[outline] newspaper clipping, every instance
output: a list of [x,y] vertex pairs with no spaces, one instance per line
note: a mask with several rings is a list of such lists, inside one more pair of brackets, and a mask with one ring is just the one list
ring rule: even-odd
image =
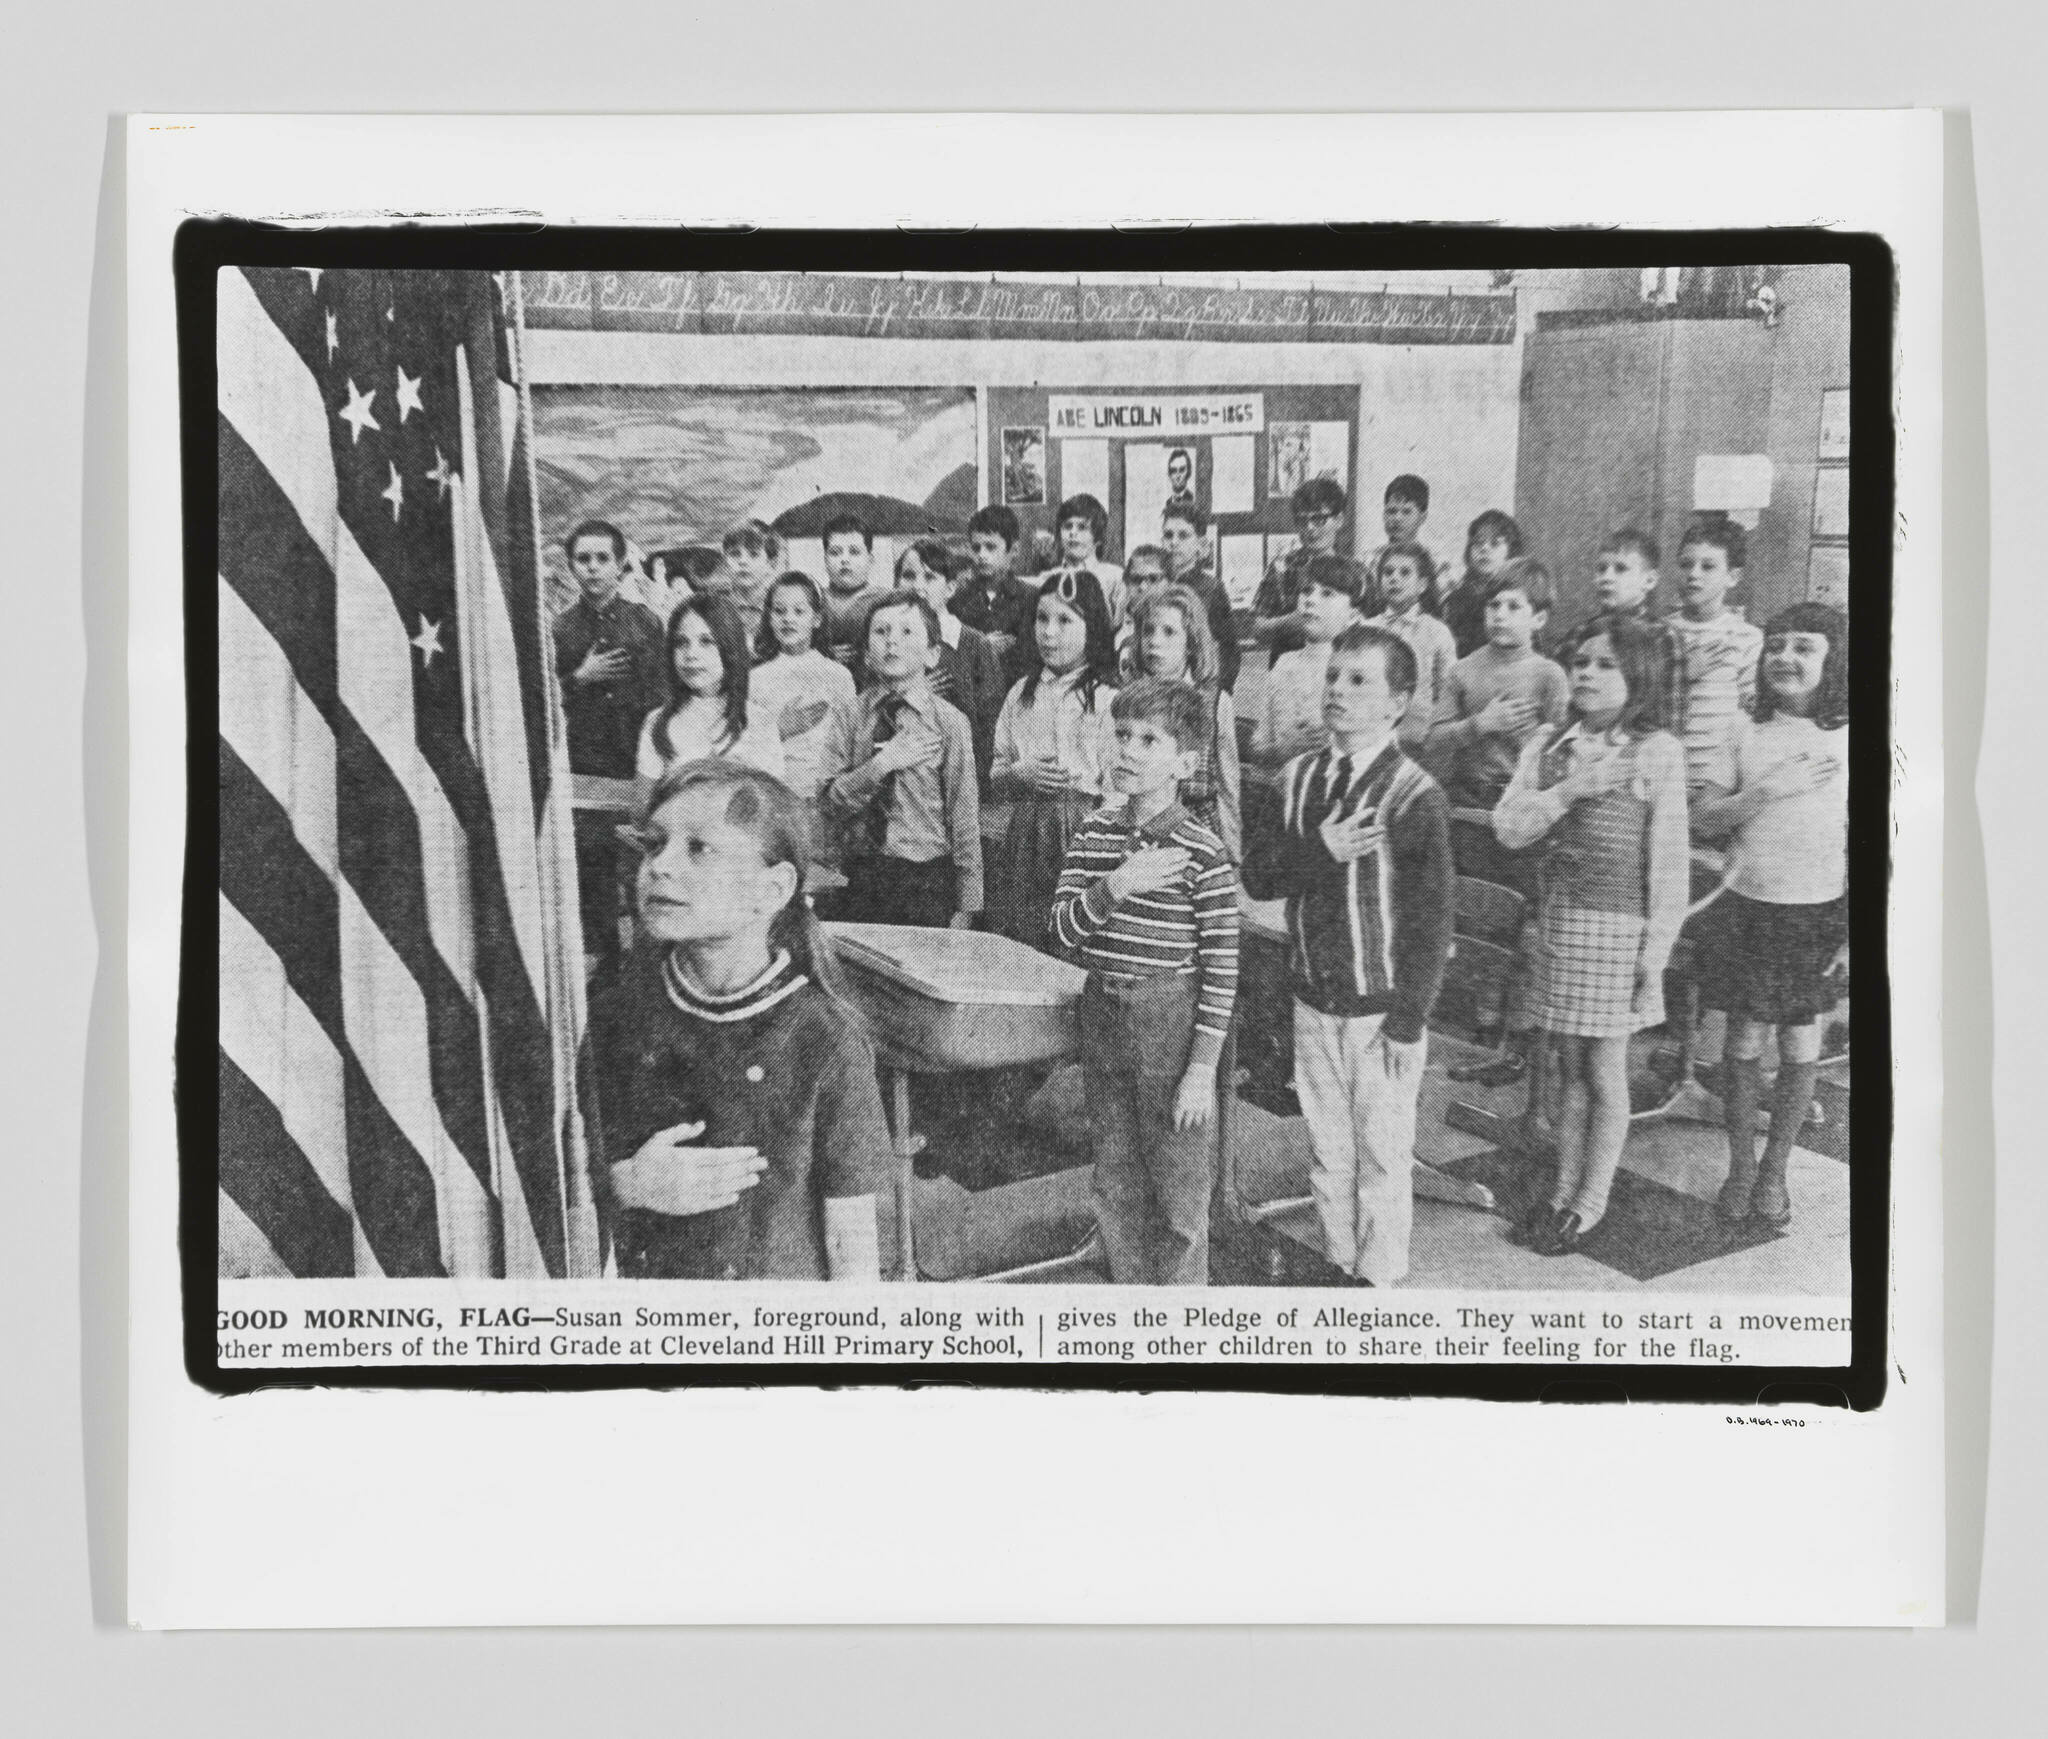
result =
[[1885,871],[1849,852],[1850,275],[1848,264],[1517,267],[1109,278],[234,266],[217,272],[219,869],[216,1353],[221,1373],[629,1366],[664,1384],[732,1365],[809,1372],[1084,1367],[1847,1366],[1851,1348],[1849,880]]

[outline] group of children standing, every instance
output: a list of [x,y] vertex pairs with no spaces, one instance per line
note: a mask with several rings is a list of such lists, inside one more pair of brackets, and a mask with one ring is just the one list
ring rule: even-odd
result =
[[[634,764],[645,790],[638,902],[659,962],[639,962],[610,1003],[667,1036],[713,1029],[760,1111],[749,1120],[697,1095],[674,1120],[658,1080],[619,1088],[634,1115],[609,1141],[622,1216],[662,1176],[668,1206],[756,1225],[736,1272],[869,1272],[877,1244],[871,1195],[887,1150],[858,1023],[845,1018],[809,924],[812,866],[836,859],[846,881],[833,915],[859,921],[986,929],[1075,958],[1090,974],[1079,1014],[1099,1221],[1116,1281],[1203,1284],[1219,1075],[1237,990],[1238,894],[1286,900],[1297,1091],[1316,1151],[1313,1180],[1328,1260],[1356,1280],[1388,1286],[1407,1274],[1415,1113],[1461,871],[1517,886],[1534,912],[1505,1021],[1555,1145],[1555,1174],[1513,1235],[1546,1255],[1571,1252],[1604,1216],[1627,1127],[1629,1035],[1663,1020],[1663,975],[1694,900],[1691,842],[1725,848],[1694,931],[1701,998],[1728,1013],[1729,1221],[1788,1219],[1785,1162],[1811,1094],[1818,1028],[1842,945],[1846,850],[1846,623],[1836,611],[1800,604],[1759,631],[1725,606],[1744,562],[1742,530],[1718,515],[1694,520],[1679,546],[1680,612],[1653,615],[1659,551],[1632,528],[1606,538],[1591,581],[1597,614],[1553,640],[1554,580],[1506,513],[1480,514],[1454,577],[1420,540],[1428,486],[1412,476],[1388,488],[1385,544],[1363,563],[1336,553],[1346,497],[1328,478],[1295,493],[1300,546],[1264,577],[1249,632],[1274,653],[1245,751],[1267,800],[1248,805],[1233,695],[1240,641],[1226,595],[1201,558],[1208,525],[1192,502],[1166,506],[1159,542],[1104,561],[1105,510],[1085,495],[1058,508],[1058,567],[1029,583],[1012,573],[1020,525],[1003,506],[973,516],[964,565],[936,539],[905,547],[887,586],[869,575],[873,536],[850,517],[825,528],[826,585],[779,566],[775,534],[753,522],[727,537],[728,587],[678,605],[663,637],[666,696],[641,721]],[[642,1230],[638,1272],[698,1272],[732,1237],[667,1242]],[[810,1243],[766,1230],[794,1174],[818,1184],[822,1229]],[[571,714],[600,654],[570,611],[556,629]],[[1781,1060],[1764,1151],[1756,1153],[1764,1042],[1776,1027]],[[610,610],[583,575],[585,546],[624,540],[593,523],[568,540],[588,615]],[[801,1051],[803,1113],[793,1124],[767,1088]],[[669,1064],[635,1040],[625,1046],[658,1078]],[[731,874],[706,894],[702,864],[716,857]]]

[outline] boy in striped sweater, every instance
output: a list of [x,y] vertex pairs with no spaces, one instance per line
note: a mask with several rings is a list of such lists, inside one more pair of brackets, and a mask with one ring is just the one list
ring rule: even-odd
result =
[[1376,1287],[1397,1283],[1408,1271],[1413,1153],[1418,1098],[1426,1061],[1426,1020],[1439,988],[1450,946],[1454,882],[1445,794],[1403,751],[1395,733],[1416,689],[1416,657],[1404,640],[1378,625],[1354,625],[1335,638],[1326,675],[1324,711],[1330,746],[1292,759],[1281,773],[1281,827],[1247,830],[1245,882],[1254,898],[1286,898],[1294,1001],[1295,1085],[1315,1150],[1311,1180],[1330,1264]]
[[1239,915],[1236,874],[1219,837],[1192,819],[1178,801],[1178,786],[1204,765],[1211,710],[1197,690],[1185,682],[1145,678],[1120,689],[1111,708],[1116,745],[1109,783],[1126,801],[1097,810],[1070,840],[1050,917],[1054,934],[1090,971],[1078,1011],[1083,1073],[1094,1160],[1096,1208],[1114,1282],[1123,1284],[1206,1286],[1218,1068],[1236,995]]

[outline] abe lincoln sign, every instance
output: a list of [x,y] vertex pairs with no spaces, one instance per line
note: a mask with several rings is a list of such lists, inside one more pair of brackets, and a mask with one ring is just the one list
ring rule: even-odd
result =
[[1147,438],[1260,433],[1264,428],[1263,394],[1258,392],[1190,395],[1119,394],[1082,396],[1052,395],[1049,399],[1049,425],[1054,437]]

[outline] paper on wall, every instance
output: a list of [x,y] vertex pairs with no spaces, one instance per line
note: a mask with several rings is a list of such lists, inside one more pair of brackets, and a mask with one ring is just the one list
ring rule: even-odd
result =
[[1109,471],[1109,442],[1105,439],[1069,439],[1060,443],[1060,485],[1063,496],[1070,497],[1084,493],[1092,495],[1106,507],[1110,498]]
[[1144,544],[1158,544],[1161,531],[1161,513],[1170,493],[1165,471],[1168,448],[1161,444],[1137,443],[1124,445],[1124,476],[1125,552]]
[[1247,436],[1217,438],[1211,444],[1211,513],[1250,513],[1254,507],[1253,471],[1254,440]]
[[1264,573],[1263,540],[1259,534],[1227,534],[1221,538],[1221,578],[1233,608],[1248,608]]
[[1330,477],[1349,489],[1349,425],[1344,422],[1319,422],[1311,423],[1308,469],[1310,477]]
[[807,574],[823,585],[826,578],[823,544],[820,538],[793,538],[786,543],[785,554],[787,565],[794,570]]

